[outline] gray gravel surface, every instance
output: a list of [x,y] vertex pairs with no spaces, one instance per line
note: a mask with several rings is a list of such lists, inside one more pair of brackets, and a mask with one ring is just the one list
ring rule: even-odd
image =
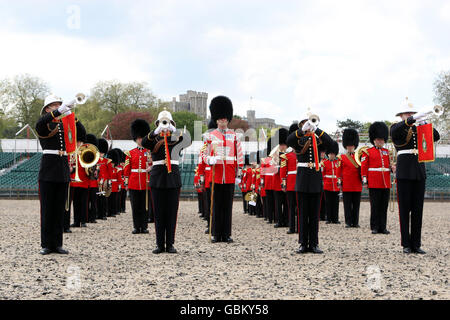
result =
[[[127,213],[80,229],[73,229],[73,233],[64,235],[64,246],[71,253],[66,256],[53,254],[46,256],[39,255],[40,243],[40,227],[39,202],[35,200],[0,200],[0,299],[449,299],[449,236],[450,232],[449,203],[425,203],[423,229],[423,249],[427,251],[426,255],[404,255],[400,243],[398,212],[388,214],[389,235],[371,235],[369,228],[369,203],[361,203],[360,229],[345,229],[343,225],[327,225],[321,221],[319,237],[323,255],[299,255],[294,252],[298,247],[298,235],[286,235],[286,229],[276,229],[262,220],[243,214],[241,201],[234,203],[232,244],[210,244],[208,235],[204,234],[206,223],[198,217],[196,202],[183,201],[180,205],[175,244],[179,254],[152,255],[155,244],[155,232],[152,224],[148,235],[132,235],[131,208],[127,202]],[[343,219],[342,202],[339,216]]]

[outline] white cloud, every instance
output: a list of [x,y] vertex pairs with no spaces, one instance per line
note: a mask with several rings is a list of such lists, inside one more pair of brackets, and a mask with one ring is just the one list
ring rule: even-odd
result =
[[7,50],[0,51],[0,78],[11,77],[18,74],[26,73],[40,77],[49,83],[53,92],[68,99],[78,92],[88,93],[95,83],[101,80],[108,80],[117,79],[121,81],[151,81],[151,75],[143,70],[150,64],[149,57],[140,52],[129,50],[118,43],[109,42],[105,43],[78,38],[59,35],[21,33],[0,31],[0,37],[4,43],[8,44]]

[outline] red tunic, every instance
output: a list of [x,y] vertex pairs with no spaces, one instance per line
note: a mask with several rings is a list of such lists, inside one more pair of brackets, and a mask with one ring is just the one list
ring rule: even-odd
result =
[[286,191],[295,191],[296,180],[297,174],[297,158],[295,154],[295,152],[288,152],[281,156],[281,164],[280,173],[281,179],[286,179]]
[[84,188],[89,188],[90,181],[85,168],[81,167],[80,161],[78,161],[78,175],[80,179],[83,182],[74,182],[73,180],[75,177],[75,170],[71,175],[71,180],[70,185],[71,187]]
[[339,190],[338,185],[337,187],[338,176],[339,160],[336,160],[338,159],[332,161],[328,159],[324,159],[326,160],[323,160],[323,167],[322,174],[323,178],[324,188],[325,191],[329,191],[338,192]]
[[340,178],[342,185],[342,192],[362,192],[362,186],[360,168],[355,162],[356,166],[350,161],[348,157],[350,157],[354,160],[355,157],[354,154],[351,155],[348,154],[339,156],[341,161],[340,165],[338,169],[338,177]]
[[128,177],[128,190],[146,190],[147,186],[147,179],[148,174],[146,170],[148,165],[148,150],[143,148],[135,148],[126,153],[127,155],[125,164],[124,175],[126,177]]
[[369,188],[391,188],[390,173],[390,167],[389,150],[384,148],[379,148],[373,147],[367,150],[368,154],[364,153],[361,157],[361,173],[362,177],[367,177],[368,185]]

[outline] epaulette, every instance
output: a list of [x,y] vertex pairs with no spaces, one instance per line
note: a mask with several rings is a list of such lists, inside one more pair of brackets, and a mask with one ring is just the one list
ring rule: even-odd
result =
[[130,151],[126,151],[124,152],[126,156],[131,157]]
[[112,161],[112,159],[107,159],[107,164],[111,163]]
[[288,160],[287,155],[286,154],[282,154],[281,156],[280,154],[280,158],[285,159],[283,160]]

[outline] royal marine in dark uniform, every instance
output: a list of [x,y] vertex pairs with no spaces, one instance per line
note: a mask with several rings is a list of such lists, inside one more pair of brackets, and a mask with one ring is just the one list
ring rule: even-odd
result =
[[[391,138],[397,151],[397,157],[396,172],[399,212],[401,236],[401,244],[405,253],[410,253],[412,252],[422,254],[426,253],[421,248],[421,235],[424,199],[426,180],[426,172],[424,163],[419,163],[418,156],[418,139],[417,134],[418,126],[425,124],[428,114],[424,113],[418,113],[413,109],[413,105],[407,101],[400,111],[397,115],[403,120],[392,125],[390,129]],[[434,143],[439,140],[440,136],[437,130],[433,129],[432,138]]]
[[[69,253],[63,249],[63,234],[64,214],[65,206],[68,194],[68,185],[70,178],[69,164],[66,149],[64,134],[64,127],[62,122],[57,118],[63,114],[69,114],[73,105],[63,103],[61,99],[51,94],[45,99],[44,106],[41,111],[41,117],[37,122],[35,127],[43,152],[39,174],[39,190],[41,221],[41,254],[45,255],[53,252],[61,254]],[[76,125],[81,131],[82,124],[78,121]]]
[[310,120],[304,120],[300,122],[301,128],[290,135],[287,140],[287,145],[293,148],[297,153],[297,178],[296,183],[297,201],[299,205],[299,237],[300,247],[296,253],[303,253],[310,252],[318,254],[323,253],[318,246],[319,242],[318,238],[319,216],[321,196],[323,189],[323,182],[318,151],[318,146],[322,144],[327,148],[332,141],[328,134],[320,129]]

